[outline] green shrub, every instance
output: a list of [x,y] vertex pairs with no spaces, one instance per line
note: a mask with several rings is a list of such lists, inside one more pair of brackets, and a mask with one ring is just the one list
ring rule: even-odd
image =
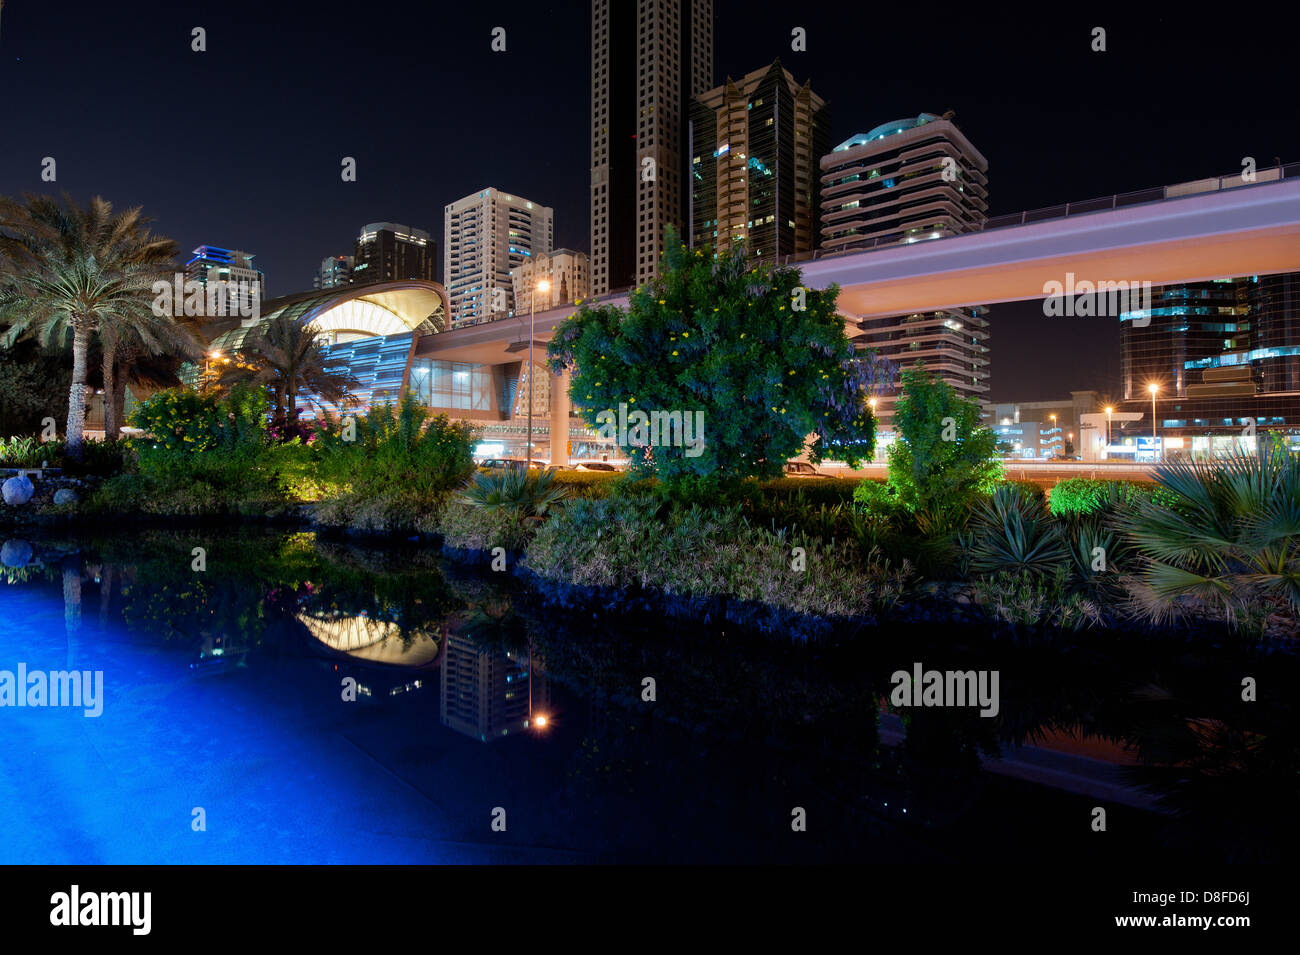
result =
[[981,575],[1008,572],[1043,577],[1053,575],[1068,560],[1068,551],[1058,527],[1043,505],[1041,497],[1009,483],[997,488],[991,496],[977,505],[963,539],[971,571]]
[[315,522],[330,527],[345,528],[370,534],[392,535],[429,534],[439,531],[442,513],[450,496],[449,492],[433,498],[421,493],[394,488],[375,494],[347,492],[319,501],[313,510]]
[[774,499],[797,499],[811,506],[845,504],[853,502],[857,486],[865,482],[855,478],[832,477],[818,478],[796,478],[782,477],[761,482],[758,487],[765,498]]
[[452,421],[445,415],[435,416],[408,391],[397,404],[378,405],[349,422],[326,422],[314,443],[320,481],[335,490],[380,496],[392,491],[410,492],[431,501],[462,485],[474,470],[472,455],[474,432],[470,425]]
[[437,530],[443,535],[443,546],[463,550],[490,551],[497,546],[512,552],[521,552],[532,536],[535,525],[531,522],[521,521],[512,511],[505,509],[487,509],[474,506],[456,496],[448,501],[438,518]]
[[974,583],[975,600],[994,620],[1019,628],[1075,631],[1102,623],[1105,617],[1096,603],[1085,596],[1071,591],[1068,585],[1068,568],[1061,564],[1049,575],[1025,573],[1000,572],[978,578]]
[[121,474],[105,482],[86,504],[85,510],[94,513],[121,514],[137,513],[159,516],[214,516],[231,515],[260,516],[284,513],[292,502],[280,466],[285,456],[293,452],[281,448],[244,445],[198,453],[150,447],[140,450],[133,471]]
[[1049,496],[1049,507],[1052,514],[1061,517],[1076,517],[1096,515],[1115,510],[1118,506],[1131,504],[1140,499],[1148,500],[1165,507],[1175,506],[1178,497],[1156,484],[1132,481],[1123,481],[1075,477],[1063,480],[1051,489]]
[[[537,576],[579,587],[652,589],[680,597],[730,596],[797,614],[853,618],[877,614],[901,598],[911,569],[905,564],[895,569],[882,562],[864,563],[848,545],[832,545],[807,535],[755,526],[744,519],[739,508],[665,508],[660,497],[577,500],[540,527],[524,561]],[[796,570],[791,558],[793,547],[804,547],[806,568]]]
[[991,492],[1003,474],[1001,462],[996,459],[996,437],[990,429],[980,425],[982,413],[979,403],[962,395],[918,362],[914,367],[902,371],[902,393],[894,408],[894,424],[899,439],[888,447],[889,480],[904,505],[911,511],[927,514],[925,521],[936,535],[961,525],[966,512],[980,494]]
[[30,468],[39,467],[45,462],[56,465],[63,456],[63,444],[59,441],[42,442],[35,436],[17,436],[6,439],[0,438],[0,467]]
[[224,396],[211,392],[199,392],[184,387],[159,391],[140,404],[131,415],[131,425],[145,431],[148,437],[138,443],[143,453],[154,450],[195,454],[220,449],[229,449],[241,445],[259,445],[265,443],[268,403],[263,390],[250,388],[236,389]]
[[863,480],[857,484],[852,495],[855,506],[871,513],[896,515],[903,507],[895,488],[885,480]]
[[593,498],[608,496],[613,491],[615,483],[623,476],[617,473],[593,471],[555,471],[553,480],[556,485],[568,488],[570,496],[574,498],[580,497]]

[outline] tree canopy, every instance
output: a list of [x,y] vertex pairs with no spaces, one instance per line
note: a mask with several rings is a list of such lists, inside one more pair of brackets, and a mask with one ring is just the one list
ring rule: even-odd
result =
[[[876,423],[867,405],[867,397],[890,378],[890,365],[873,356],[857,356],[835,309],[838,287],[816,290],[803,287],[798,269],[772,267],[753,261],[742,247],[716,257],[707,250],[686,248],[670,230],[664,267],[656,280],[632,292],[626,309],[608,305],[585,305],[558,327],[547,350],[553,371],[571,371],[570,395],[579,414],[592,427],[608,427],[621,407],[630,426],[639,421],[638,412],[651,420],[639,437],[651,439],[645,447],[631,426],[616,438],[638,468],[668,480],[695,477],[739,478],[780,474],[784,462],[808,448],[811,461],[833,458],[855,464],[873,453]],[[694,421],[702,425],[702,443],[669,443],[671,425],[658,430],[653,424],[679,412],[688,429]]]

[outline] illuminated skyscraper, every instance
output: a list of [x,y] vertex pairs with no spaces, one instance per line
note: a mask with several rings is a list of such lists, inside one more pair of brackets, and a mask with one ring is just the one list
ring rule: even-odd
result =
[[675,225],[685,242],[689,234],[688,118],[690,100],[713,87],[713,0],[592,0],[591,272],[593,296],[642,283],[657,274],[666,226]]
[[759,256],[783,256],[815,250],[820,234],[820,159],[829,149],[829,110],[807,83],[800,87],[779,60],[736,81],[732,80],[693,99],[690,112],[691,226],[689,245],[724,250],[742,239]]
[[426,231],[408,226],[389,222],[369,223],[363,228],[355,244],[355,255],[350,278],[352,284],[368,284],[374,282],[408,279],[435,281],[437,254],[436,243]]
[[516,311],[511,271],[538,255],[550,254],[553,243],[553,209],[490,187],[446,205],[444,228],[444,266],[453,319],[462,323],[492,320],[512,316]]

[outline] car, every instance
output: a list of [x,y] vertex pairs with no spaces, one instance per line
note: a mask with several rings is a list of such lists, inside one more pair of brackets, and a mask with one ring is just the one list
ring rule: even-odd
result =
[[575,466],[575,470],[582,471],[617,472],[619,469],[615,466],[606,462],[598,461],[582,461]]
[[[523,467],[525,463],[524,459],[504,458],[489,458],[484,460],[480,463],[479,468],[485,470],[503,470],[515,467]],[[539,463],[534,460],[534,464]]]
[[804,462],[787,462],[784,466],[784,473],[786,477],[803,478],[824,478],[829,476],[817,471],[812,465]]

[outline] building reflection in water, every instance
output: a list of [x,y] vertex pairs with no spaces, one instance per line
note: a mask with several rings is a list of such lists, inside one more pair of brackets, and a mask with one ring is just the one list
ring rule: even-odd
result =
[[551,704],[549,683],[530,650],[504,651],[486,648],[471,639],[453,633],[448,635],[446,652],[441,672],[441,699],[440,712],[442,724],[458,732],[485,742],[490,742],[530,728],[542,728],[546,725]]

